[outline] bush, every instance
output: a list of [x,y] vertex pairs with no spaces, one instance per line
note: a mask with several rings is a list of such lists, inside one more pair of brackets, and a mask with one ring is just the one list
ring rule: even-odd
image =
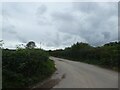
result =
[[53,61],[49,60],[48,54],[44,51],[40,49],[20,49],[16,50],[3,50],[2,63],[3,69],[2,67],[3,75],[3,88],[23,87],[27,87],[31,85],[40,81],[42,81],[46,78],[50,76],[54,71],[55,70],[54,63]]
[[49,51],[50,55],[57,57],[60,57],[76,61],[84,62],[87,63],[97,65],[111,69],[118,70],[119,66],[118,68],[119,63],[118,58],[120,54],[119,55],[120,49],[120,42],[111,42],[113,43],[109,43],[99,47],[93,47],[88,44],[84,43],[77,43],[68,48],[66,48],[63,50],[59,50]]

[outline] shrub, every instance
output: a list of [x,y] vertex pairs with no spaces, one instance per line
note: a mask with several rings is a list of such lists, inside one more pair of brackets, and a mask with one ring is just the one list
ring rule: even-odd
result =
[[54,71],[55,70],[54,63],[53,61],[49,60],[48,54],[43,50],[39,49],[20,49],[16,50],[3,50],[2,63],[3,63],[2,67],[3,65],[3,88],[20,87],[27,87],[33,84],[34,83],[36,83],[43,80],[51,75]]

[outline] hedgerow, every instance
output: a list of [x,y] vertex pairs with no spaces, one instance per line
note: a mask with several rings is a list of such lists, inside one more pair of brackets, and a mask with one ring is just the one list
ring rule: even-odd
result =
[[50,61],[48,54],[43,50],[41,49],[37,49],[31,48],[33,49],[26,48],[28,49],[19,49],[15,50],[3,49],[2,52],[2,73],[3,78],[2,82],[3,84],[3,88],[20,88],[29,87],[29,86],[34,84],[38,82],[40,82],[47,78],[55,71],[54,63],[51,59]]

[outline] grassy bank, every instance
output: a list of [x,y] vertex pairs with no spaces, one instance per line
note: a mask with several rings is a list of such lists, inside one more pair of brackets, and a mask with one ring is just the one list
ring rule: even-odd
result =
[[3,53],[2,58],[2,71],[3,77],[2,77],[3,79],[2,84],[3,82],[2,87],[5,88],[21,88],[28,87],[36,83],[41,82],[45,79],[49,77],[55,70],[54,63],[51,59],[50,61],[48,54],[43,50],[39,49],[22,49],[12,50],[4,49],[2,53]]

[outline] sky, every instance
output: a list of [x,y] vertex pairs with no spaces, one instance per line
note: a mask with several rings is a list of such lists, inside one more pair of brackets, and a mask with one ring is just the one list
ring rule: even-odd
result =
[[21,44],[25,44],[30,41],[34,41],[36,43],[37,47],[40,47],[47,50],[52,49],[56,49],[68,47],[77,42],[83,42],[88,43],[93,46],[99,46],[109,42],[118,40],[118,3],[116,2],[40,2],[11,2],[5,2],[1,4],[0,3],[0,8],[2,12],[0,12],[0,22],[2,25],[0,23],[0,28],[2,27],[2,37],[0,37],[0,39],[4,39],[4,47],[7,48],[16,48],[16,45]]

